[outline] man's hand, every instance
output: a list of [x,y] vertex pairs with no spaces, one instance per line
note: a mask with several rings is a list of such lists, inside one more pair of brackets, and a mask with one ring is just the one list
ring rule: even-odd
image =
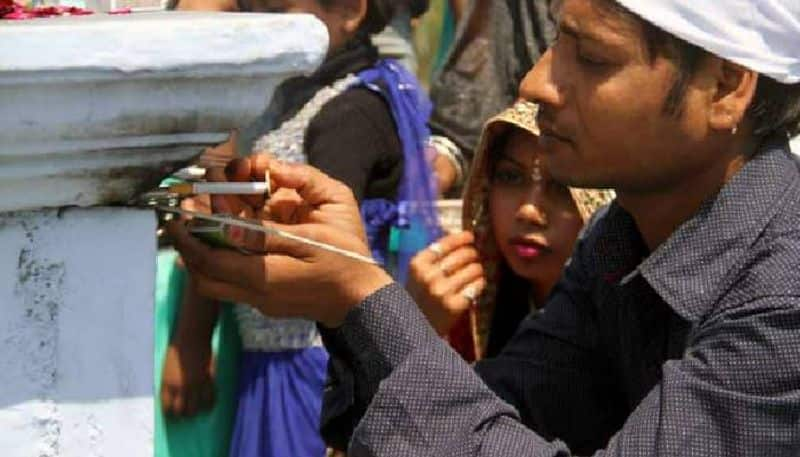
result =
[[[267,252],[267,255],[246,255],[228,250],[211,248],[190,235],[181,222],[169,225],[170,232],[202,295],[223,300],[253,305],[266,315],[277,317],[300,317],[318,321],[329,327],[339,326],[350,310],[375,291],[391,282],[391,278],[379,267],[355,260],[311,246],[277,236],[247,237],[245,247],[253,251]],[[286,165],[262,155],[233,161],[223,174],[211,172],[208,178],[238,181],[252,181],[263,180],[268,170],[283,214],[289,213],[295,224],[263,223],[290,233],[370,257],[357,203],[349,188],[310,166]],[[215,212],[265,214],[277,204],[250,196],[238,197],[227,196],[211,199]],[[298,196],[287,200],[279,189],[293,190]]]

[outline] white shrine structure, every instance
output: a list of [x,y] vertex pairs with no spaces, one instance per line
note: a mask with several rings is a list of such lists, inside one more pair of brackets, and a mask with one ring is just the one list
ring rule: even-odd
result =
[[156,218],[153,211],[126,206],[134,196],[150,188],[205,147],[223,141],[231,128],[244,126],[261,113],[276,85],[289,76],[313,71],[323,59],[328,45],[326,27],[311,16],[158,12],[118,16],[103,15],[0,23],[0,197],[0,454],[4,457],[152,456],[154,416],[153,309],[156,263]]

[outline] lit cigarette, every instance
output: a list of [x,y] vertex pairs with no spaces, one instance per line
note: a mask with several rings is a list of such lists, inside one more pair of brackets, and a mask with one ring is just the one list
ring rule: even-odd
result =
[[207,194],[208,195],[263,195],[269,193],[269,184],[265,182],[208,182],[206,183],[185,183],[172,185],[168,187],[168,192],[184,196],[189,195]]

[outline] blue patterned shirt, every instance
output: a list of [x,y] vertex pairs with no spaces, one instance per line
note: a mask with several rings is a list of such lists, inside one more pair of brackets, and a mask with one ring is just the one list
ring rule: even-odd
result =
[[402,288],[394,284],[375,293],[353,310],[342,327],[322,334],[333,357],[323,416],[323,431],[333,443],[350,441],[350,456],[567,456],[574,455],[657,456],[800,456],[800,167],[784,142],[766,147],[654,252],[648,253],[630,214],[615,203],[597,215],[578,240],[574,254],[543,313],[526,319],[501,355],[470,367],[438,338]]

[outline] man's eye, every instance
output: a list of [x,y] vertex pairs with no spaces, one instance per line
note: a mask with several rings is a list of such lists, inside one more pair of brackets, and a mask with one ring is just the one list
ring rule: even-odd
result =
[[602,66],[607,64],[604,61],[578,52],[578,60],[581,64],[591,66]]
[[284,13],[287,9],[286,5],[281,2],[277,2],[273,0],[239,0],[251,4],[250,10],[255,12],[264,13]]

